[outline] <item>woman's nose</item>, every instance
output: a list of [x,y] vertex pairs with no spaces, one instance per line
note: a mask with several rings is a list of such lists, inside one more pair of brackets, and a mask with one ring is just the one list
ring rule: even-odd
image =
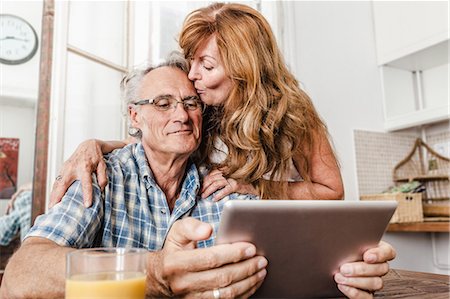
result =
[[201,79],[200,78],[200,76],[197,70],[198,69],[196,63],[192,63],[190,71],[189,70],[188,76],[189,80],[193,81]]

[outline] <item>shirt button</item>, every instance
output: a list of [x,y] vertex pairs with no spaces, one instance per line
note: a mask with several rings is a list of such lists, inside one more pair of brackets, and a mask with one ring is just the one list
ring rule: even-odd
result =
[[163,214],[166,214],[166,210],[164,208],[159,211]]

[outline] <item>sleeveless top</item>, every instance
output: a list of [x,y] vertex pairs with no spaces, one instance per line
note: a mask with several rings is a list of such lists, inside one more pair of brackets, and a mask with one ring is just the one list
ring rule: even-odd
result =
[[[215,149],[211,154],[209,158],[212,163],[222,163],[226,158],[228,154],[228,149],[224,142],[219,138],[216,138],[214,142],[214,149]],[[296,182],[303,181],[303,179],[296,168],[291,158],[290,163],[290,169],[289,173],[287,177],[289,182]],[[271,173],[269,172],[265,174],[264,173],[263,178],[266,180],[270,180],[270,177]]]

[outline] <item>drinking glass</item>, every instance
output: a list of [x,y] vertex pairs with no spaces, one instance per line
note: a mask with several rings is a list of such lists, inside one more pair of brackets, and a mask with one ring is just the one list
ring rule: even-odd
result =
[[66,299],[104,299],[108,298],[133,299],[145,299],[146,259],[148,251],[144,249],[132,248],[92,248],[78,250],[67,254],[66,267]]

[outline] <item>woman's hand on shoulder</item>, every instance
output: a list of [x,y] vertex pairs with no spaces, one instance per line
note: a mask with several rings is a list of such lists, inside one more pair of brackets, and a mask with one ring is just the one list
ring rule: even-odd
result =
[[257,191],[251,184],[247,184],[241,183],[231,178],[225,178],[220,170],[214,168],[203,180],[202,191],[201,197],[206,198],[215,192],[216,192],[213,197],[213,201],[218,201],[222,199],[226,196],[232,193],[249,194],[258,195]]
[[99,140],[92,139],[82,142],[68,160],[64,162],[61,170],[54,183],[50,197],[50,208],[62,200],[62,198],[68,189],[75,180],[80,180],[82,184],[83,198],[85,207],[90,207],[92,203],[92,173],[96,173],[99,186],[103,189],[107,184],[106,165],[103,159],[102,146],[104,142]]

